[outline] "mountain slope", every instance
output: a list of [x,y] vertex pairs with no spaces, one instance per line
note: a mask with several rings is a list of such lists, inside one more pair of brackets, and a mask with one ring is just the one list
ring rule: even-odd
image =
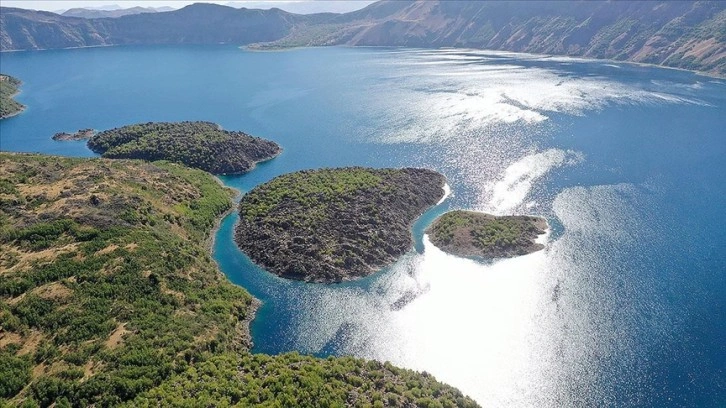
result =
[[62,48],[107,45],[111,44],[108,40],[108,33],[106,29],[95,21],[81,18],[65,17],[49,12],[9,8],[0,8],[0,50],[21,50]]
[[[496,1],[486,2],[464,1],[432,1],[404,2],[387,0],[375,3],[361,10],[340,16],[327,23],[327,30],[316,27],[295,31],[285,38],[267,46],[328,45],[343,44],[347,45],[433,47],[463,47],[622,60],[698,70],[722,75],[726,75],[726,2],[610,1]],[[309,35],[312,30],[323,34],[316,36]]]
[[194,4],[173,12],[133,14],[115,18],[91,19],[61,16],[53,13],[12,8],[0,8],[0,50],[24,50],[131,44],[208,44],[229,43],[242,45],[254,42],[274,41],[288,34],[292,26],[298,21],[307,21],[308,17],[291,14],[278,9],[266,10],[237,9],[211,4]]
[[383,0],[353,12],[341,14],[327,13],[300,15],[285,12],[278,9],[264,10],[237,9],[213,4],[195,4],[173,12],[136,14],[115,18],[86,19],[65,17],[50,13],[0,7],[0,50],[17,50],[124,44],[206,44],[227,43],[265,48],[300,46],[345,45],[434,47],[464,47],[610,59],[654,64],[695,70],[726,76],[726,2],[718,1],[423,1]]

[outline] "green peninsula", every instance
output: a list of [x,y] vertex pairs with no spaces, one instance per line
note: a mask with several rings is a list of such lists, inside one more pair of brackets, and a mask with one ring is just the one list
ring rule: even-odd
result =
[[366,276],[393,262],[412,247],[411,227],[414,220],[443,197],[445,180],[442,175],[431,170],[410,168],[398,169],[373,169],[352,167],[301,171],[280,176],[255,188],[243,197],[239,205],[240,220],[235,235],[238,246],[255,262],[273,273],[286,278],[315,282],[333,283]]
[[14,77],[8,75],[0,74],[0,119],[7,118],[18,114],[24,110],[25,106],[13,99],[15,95],[19,92],[19,86],[21,85],[21,81]]
[[251,136],[243,132],[222,130],[217,124],[207,122],[165,122],[136,124],[99,132],[88,141],[88,148],[106,158],[142,159],[150,161],[165,160],[179,163],[215,174],[239,174],[247,172],[254,167],[256,163],[274,158],[281,152],[280,146],[271,141]]
[[532,216],[497,216],[469,211],[455,210],[444,214],[435,220],[431,226],[426,230],[432,243],[444,251],[458,256],[469,257],[494,258],[505,258],[523,255],[543,249],[544,245],[535,242],[538,236],[545,233],[547,228],[547,223],[545,219]]
[[390,364],[347,357],[320,359],[293,353],[275,356],[250,353],[249,325],[258,302],[244,289],[230,283],[219,271],[207,248],[216,223],[232,206],[233,192],[223,187],[208,173],[167,162],[64,158],[36,155],[0,153],[0,406],[49,407],[268,406],[318,407],[323,406],[477,406],[453,387],[439,383],[428,374],[397,368]]

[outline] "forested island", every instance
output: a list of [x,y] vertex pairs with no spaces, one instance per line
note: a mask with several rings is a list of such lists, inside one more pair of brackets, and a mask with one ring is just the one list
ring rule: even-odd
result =
[[274,274],[287,278],[312,282],[333,283],[366,276],[393,262],[412,247],[411,227],[414,220],[443,197],[445,180],[441,174],[430,170],[413,168],[395,169],[373,169],[358,167],[332,169],[308,170],[283,175],[255,188],[244,196],[239,205],[240,220],[235,233],[236,243],[252,260]]
[[470,211],[457,210],[446,213],[436,219],[426,231],[432,243],[444,251],[458,256],[488,258],[505,258],[523,255],[543,249],[545,245],[535,242],[538,236],[545,233],[547,228],[547,221],[541,217],[527,216],[498,216]]
[[153,122],[131,125],[99,132],[88,141],[88,148],[106,158],[144,159],[149,161],[166,160],[179,163],[215,174],[239,174],[247,172],[254,167],[256,163],[274,158],[281,152],[280,146],[271,141],[249,135],[243,132],[222,130],[217,124],[209,122]]
[[21,85],[21,81],[14,77],[8,75],[0,74],[0,119],[7,118],[18,114],[24,110],[25,106],[13,99],[15,95],[19,92],[19,86]]
[[253,318],[257,303],[246,290],[230,283],[219,271],[208,250],[208,242],[219,217],[232,207],[232,193],[207,173],[168,162],[64,158],[36,155],[0,153],[0,358],[0,406],[233,406],[259,405],[309,407],[330,406],[477,406],[472,400],[425,373],[421,374],[382,363],[347,357],[320,359],[294,353],[274,356],[250,353],[249,321]]

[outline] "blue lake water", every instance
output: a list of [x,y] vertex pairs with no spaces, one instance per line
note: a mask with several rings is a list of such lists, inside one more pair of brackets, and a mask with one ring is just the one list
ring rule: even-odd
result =
[[[361,281],[331,286],[284,281],[254,266],[231,242],[235,216],[224,219],[213,253],[226,275],[264,302],[252,326],[256,352],[275,353],[293,350],[320,355],[352,355],[383,360],[432,373],[488,406],[726,406],[726,110],[726,82],[690,73],[614,63],[484,51],[351,48],[302,49],[282,52],[251,52],[228,47],[119,47],[1,54],[1,70],[25,81],[18,99],[29,107],[23,114],[0,122],[0,149],[93,157],[83,143],[51,141],[53,133],[88,128],[104,129],[145,121],[205,120],[274,140],[284,147],[284,154],[243,176],[223,177],[224,182],[244,192],[277,175],[305,168],[358,165],[381,167],[422,166],[445,173],[453,195],[422,217],[413,228],[417,247],[393,266]],[[552,227],[545,251],[489,264],[448,256],[429,244],[423,230],[436,215],[451,208],[466,208],[503,214],[530,213],[547,216]],[[402,307],[393,306],[402,296],[418,295]]]

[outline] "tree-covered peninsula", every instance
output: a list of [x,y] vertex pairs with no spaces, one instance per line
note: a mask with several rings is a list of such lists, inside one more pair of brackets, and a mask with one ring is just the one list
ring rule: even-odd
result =
[[186,122],[165,122],[136,124],[99,132],[88,141],[88,148],[106,158],[144,159],[149,161],[166,160],[179,163],[216,174],[240,174],[249,171],[256,163],[274,158],[282,151],[276,143],[241,132],[223,130],[216,124],[208,122]]
[[350,168],[307,170],[283,175],[257,187],[244,196],[239,205],[240,220],[235,235],[238,246],[254,261],[273,273],[286,278],[315,282],[338,282],[366,276],[393,262],[412,247],[411,226],[414,220],[443,197],[445,180],[442,175],[431,170],[411,168],[396,169]]
[[0,407],[171,406],[438,406],[477,406],[455,389],[435,381],[434,377],[376,362],[350,358],[321,359],[291,354],[272,356],[250,353],[249,321],[253,318],[257,302],[244,289],[231,284],[220,272],[208,251],[209,238],[221,215],[232,207],[233,192],[221,186],[210,174],[167,162],[61,158],[48,156],[0,153],[0,402]]
[[2,119],[16,115],[26,108],[24,106],[12,98],[19,92],[20,80],[14,77],[8,75],[0,74],[0,119]]
[[444,214],[435,220],[427,230],[432,243],[446,252],[459,256],[489,258],[505,258],[523,255],[543,249],[545,245],[535,242],[537,237],[546,232],[547,222],[543,218],[531,216],[497,216],[469,211],[455,210]]

